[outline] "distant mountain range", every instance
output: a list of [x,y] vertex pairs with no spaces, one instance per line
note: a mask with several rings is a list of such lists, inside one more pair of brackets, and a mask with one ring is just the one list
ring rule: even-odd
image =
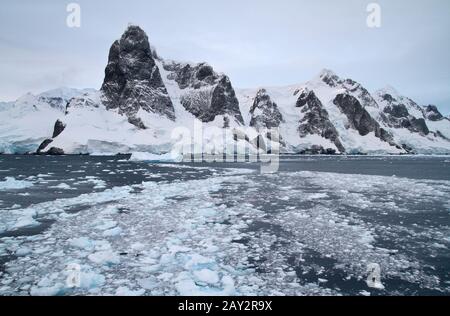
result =
[[[181,126],[193,132],[195,123],[202,122],[206,128],[201,146],[191,151],[222,153],[235,151],[237,146],[248,146],[250,152],[257,153],[256,144],[267,149],[276,140],[284,153],[323,154],[343,153],[350,154],[450,154],[450,118],[442,115],[435,105],[421,106],[389,87],[371,93],[356,81],[339,77],[330,70],[323,70],[313,79],[305,83],[284,87],[235,90],[227,75],[217,73],[208,63],[192,64],[162,59],[151,47],[144,31],[139,26],[129,26],[120,39],[111,46],[104,82],[100,91],[95,90],[57,89],[37,95],[27,94],[14,102],[0,103],[0,153],[95,154],[109,154],[139,152],[158,154],[179,150],[179,140],[172,137],[173,131]],[[267,128],[277,128],[280,136],[274,139],[266,133]]]

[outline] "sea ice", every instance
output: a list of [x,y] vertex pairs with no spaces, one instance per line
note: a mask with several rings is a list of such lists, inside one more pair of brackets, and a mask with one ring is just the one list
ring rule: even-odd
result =
[[0,181],[0,190],[17,190],[26,188],[30,187],[34,185],[33,182],[24,180],[18,180],[13,177],[6,177],[4,181]]

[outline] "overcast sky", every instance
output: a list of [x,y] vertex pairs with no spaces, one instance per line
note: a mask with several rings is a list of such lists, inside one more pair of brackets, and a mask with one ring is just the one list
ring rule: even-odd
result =
[[[120,37],[129,22],[140,25],[148,34],[151,43],[163,58],[195,62],[206,61],[217,70],[228,74],[236,88],[284,85],[303,82],[313,77],[323,68],[330,68],[340,76],[355,79],[372,91],[388,84],[422,104],[437,104],[446,114],[450,114],[450,0],[380,0],[382,19],[380,28],[368,28],[366,7],[372,0],[198,0],[144,0],[140,1],[86,0],[73,1],[53,0],[2,0],[0,6],[0,101],[12,100],[27,92],[35,93],[62,86],[81,88],[100,88],[102,81],[109,48],[113,41]],[[81,5],[81,28],[68,28],[66,7],[71,1]]]

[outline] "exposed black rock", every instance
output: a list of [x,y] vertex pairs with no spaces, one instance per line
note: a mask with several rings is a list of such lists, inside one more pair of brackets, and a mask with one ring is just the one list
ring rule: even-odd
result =
[[180,101],[184,108],[203,122],[210,122],[220,115],[229,115],[242,125],[244,122],[239,107],[239,103],[229,78],[225,75],[216,73],[211,66],[205,63],[194,65],[172,62],[164,63],[164,69],[170,72],[168,79],[175,80],[181,90],[185,90]]
[[66,126],[63,122],[58,119],[55,123],[52,138],[55,138],[61,134],[64,130]]
[[142,121],[139,117],[132,116],[128,118],[128,122],[133,125],[140,129],[146,129],[146,127]]
[[[398,128],[405,128],[411,131],[411,132],[418,133],[422,135],[428,135],[430,132],[423,117],[417,118],[413,116],[409,113],[408,108],[403,102],[396,99],[390,94],[386,93],[381,96],[383,101],[384,99],[387,103],[383,110],[383,114],[381,117],[386,124],[391,127]],[[415,107],[422,112],[426,111],[422,109],[416,104],[411,100],[407,99],[407,102],[409,102],[409,106]]]
[[430,132],[426,124],[425,119],[412,117],[410,120],[411,126],[410,125],[410,130],[417,132],[423,135],[428,135]]
[[278,108],[277,103],[273,102],[265,89],[260,89],[257,93],[254,101],[252,106],[250,110],[251,117],[250,126],[258,129],[263,128],[271,129],[272,128],[278,128],[283,121],[283,117]]
[[346,79],[342,81],[342,85],[348,92],[356,97],[364,108],[369,107],[378,108],[378,105],[368,90],[364,88],[361,84],[351,79]]
[[59,155],[63,155],[65,154],[63,150],[59,148],[55,147],[51,147],[46,153],[45,151],[45,154],[50,155],[55,155],[55,156]]
[[334,100],[333,103],[339,108],[341,112],[347,116],[348,121],[349,125],[348,127],[357,130],[361,136],[365,136],[370,133],[374,131],[375,136],[395,147],[400,147],[394,143],[392,135],[387,131],[380,127],[379,123],[374,119],[370,115],[356,98],[348,94],[338,94]]
[[319,135],[333,142],[341,153],[345,152],[345,149],[340,140],[338,132],[330,120],[328,113],[313,91],[309,90],[304,90],[300,95],[295,106],[299,107],[304,115],[300,122],[298,129],[300,137],[306,137],[307,135],[314,134]]
[[444,119],[443,115],[440,113],[436,106],[432,105],[428,105],[424,110],[425,112],[425,116],[428,120],[433,121],[439,121],[443,119]]
[[334,73],[331,70],[323,69],[319,76],[321,80],[329,86],[331,87],[335,87],[339,84],[342,83],[341,79]]
[[325,149],[321,146],[317,145],[314,145],[309,148],[300,151],[298,154],[303,155],[335,155],[336,153],[337,152],[333,149],[329,148]]
[[[45,139],[40,145],[36,151],[37,154],[47,153],[50,151],[44,151],[53,141],[53,139],[59,136],[64,130],[66,126],[63,122],[58,119],[55,123],[53,132],[52,137],[51,139]],[[57,147],[56,149],[54,148],[52,152],[58,152]]]
[[54,141],[51,139],[47,139],[43,141],[38,148],[36,152],[37,154],[41,154],[44,149],[51,143]]
[[414,149],[411,147],[405,144],[402,144],[401,147],[402,148],[409,154],[414,154]]
[[223,128],[229,128],[230,126],[230,121],[228,117],[224,117],[223,122]]
[[146,33],[139,26],[129,26],[122,36],[120,40],[114,42],[110,50],[108,64],[105,71],[105,78],[101,90],[103,94],[102,100],[108,109],[119,109],[119,113],[124,114],[130,118],[134,118],[140,109],[165,116],[172,120],[175,120],[174,108],[165,86],[162,80],[159,69],[155,62]]
[[399,119],[403,118],[407,118],[409,115],[409,113],[405,105],[401,104],[393,104],[384,108],[383,112],[387,114],[389,114],[393,117]]

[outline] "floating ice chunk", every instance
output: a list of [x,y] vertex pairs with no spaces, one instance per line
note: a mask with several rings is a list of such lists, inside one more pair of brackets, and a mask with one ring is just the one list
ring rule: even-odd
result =
[[30,248],[26,247],[22,247],[18,249],[17,249],[15,253],[15,255],[19,257],[23,257],[31,253],[32,250]]
[[233,279],[229,276],[224,276],[220,283],[215,284],[214,287],[204,287],[197,285],[195,281],[190,273],[186,271],[180,273],[176,279],[175,287],[178,292],[181,296],[228,296],[235,295],[236,292]]
[[199,270],[205,268],[211,268],[215,266],[216,264],[214,260],[210,258],[205,257],[201,255],[195,254],[194,253],[186,263],[184,267],[188,270]]
[[366,282],[369,287],[377,289],[382,290],[386,287],[381,283],[381,268],[379,264],[375,263],[368,264],[367,271],[369,274]]
[[64,288],[63,284],[59,283],[53,285],[45,287],[41,287],[37,286],[32,287],[30,291],[31,296],[54,296],[63,294],[63,290]]
[[13,226],[12,229],[15,230],[22,228],[32,227],[40,225],[39,224],[39,222],[38,222],[31,217],[26,216],[24,217],[19,218]]
[[105,277],[102,275],[98,273],[91,271],[87,271],[85,272],[81,272],[80,277],[80,287],[86,289],[92,289],[100,287],[105,283]]
[[432,246],[436,248],[443,249],[447,249],[447,248],[444,244],[438,243],[433,243]]
[[177,290],[181,297],[182,296],[201,296],[205,294],[199,288],[195,283],[188,272],[182,272],[177,278],[177,282],[175,285],[176,290]]
[[59,282],[55,282],[55,275],[51,275],[45,277],[39,281],[37,285],[32,287],[29,293],[33,296],[54,296],[63,294],[64,286],[63,284]]
[[136,290],[131,290],[127,287],[119,287],[116,291],[115,295],[118,296],[142,296],[145,292],[145,290],[144,289]]
[[156,162],[181,162],[183,158],[183,156],[177,153],[171,153],[159,155],[143,152],[133,152],[130,158],[130,161],[135,161]]
[[109,250],[105,250],[107,251],[100,251],[89,255],[88,258],[93,262],[102,265],[110,265],[119,264],[120,262],[120,257],[116,254]]
[[68,184],[64,183],[61,183],[55,186],[50,187],[50,188],[59,189],[66,190],[70,190],[74,188],[71,188]]
[[95,245],[89,238],[85,237],[80,237],[78,238],[70,239],[69,242],[70,245],[81,249],[88,250],[93,250],[95,246]]
[[197,270],[193,272],[194,275],[198,281],[203,282],[210,284],[214,284],[218,283],[220,279],[218,273],[214,271],[207,269],[200,269],[202,270]]
[[313,193],[315,194],[311,194],[307,197],[309,200],[322,199],[326,198],[329,196],[325,193]]
[[13,190],[22,189],[30,187],[34,185],[32,182],[24,180],[17,180],[13,177],[6,177],[4,181],[0,181],[0,190]]
[[101,189],[106,188],[106,182],[102,180],[98,179],[91,179],[90,182],[94,184],[94,189]]
[[149,290],[151,290],[157,287],[159,282],[156,278],[152,277],[147,278],[138,280],[138,284],[143,288]]
[[19,217],[11,228],[13,230],[30,227],[38,226],[39,224],[40,223],[33,218],[36,214],[36,211],[31,209],[27,209],[29,210],[23,210]]
[[103,236],[106,237],[114,237],[118,236],[122,233],[122,229],[119,227],[114,227],[116,228],[109,229],[103,232]]

